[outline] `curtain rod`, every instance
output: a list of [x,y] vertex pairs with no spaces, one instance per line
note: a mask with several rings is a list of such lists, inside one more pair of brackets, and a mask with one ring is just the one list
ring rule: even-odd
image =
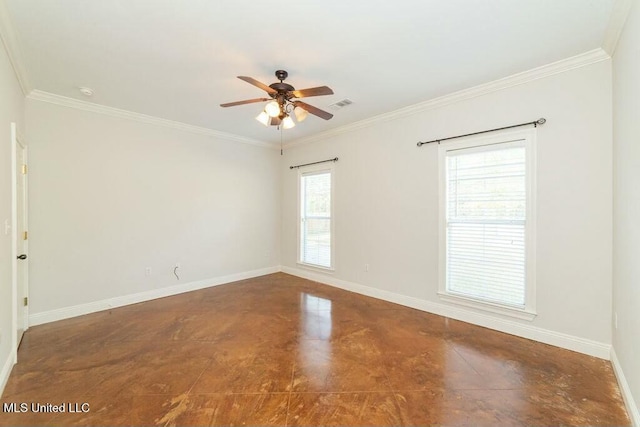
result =
[[321,161],[304,164],[297,165],[293,166],[290,166],[290,169],[298,168],[306,166],[324,163],[329,162],[336,162],[338,161],[338,157],[336,157],[332,159],[323,160]]
[[546,123],[546,118],[541,118],[535,121],[524,123],[493,129],[482,131],[461,135],[445,138],[438,139],[425,142],[418,142],[416,146],[420,147],[423,145],[436,142],[439,143],[443,141],[469,136],[475,135],[507,129],[524,126],[531,125],[537,126]]

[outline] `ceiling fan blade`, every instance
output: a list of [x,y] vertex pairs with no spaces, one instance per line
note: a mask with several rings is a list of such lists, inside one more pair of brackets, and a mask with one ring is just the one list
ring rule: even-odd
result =
[[270,95],[277,94],[277,91],[266,85],[250,77],[244,76],[236,76],[240,79],[259,88],[260,88],[265,91]]
[[272,98],[255,98],[257,99],[252,99],[240,101],[232,102],[228,103],[220,104],[221,107],[229,107],[246,104],[253,103],[262,102],[270,100]]
[[273,126],[277,126],[281,124],[282,120],[278,117],[271,117],[269,121],[269,125]]
[[291,92],[295,98],[299,98],[316,96],[329,95],[334,94],[333,90],[326,86],[322,86],[318,87],[310,88],[299,90],[295,90]]
[[333,115],[333,114],[327,112],[311,105],[301,101],[294,101],[293,104],[298,107],[300,107],[308,112],[326,120],[332,119]]

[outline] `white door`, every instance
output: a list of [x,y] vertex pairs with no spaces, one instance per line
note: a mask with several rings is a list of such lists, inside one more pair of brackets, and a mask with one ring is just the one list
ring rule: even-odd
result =
[[15,269],[15,308],[16,350],[19,345],[24,332],[28,327],[28,247],[27,216],[27,204],[28,196],[27,175],[28,171],[27,164],[27,148],[23,140],[19,137],[15,124],[12,124],[12,139],[15,155],[15,182],[14,189],[15,193],[14,216],[15,225],[14,240],[16,258]]

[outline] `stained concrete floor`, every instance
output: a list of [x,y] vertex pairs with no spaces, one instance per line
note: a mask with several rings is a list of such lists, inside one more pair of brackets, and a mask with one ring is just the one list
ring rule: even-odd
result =
[[282,273],[278,273],[39,326],[27,330],[19,351],[19,363],[14,367],[0,403],[32,403],[64,405],[65,412],[0,412],[0,425],[369,425],[630,425],[610,362],[329,287]]

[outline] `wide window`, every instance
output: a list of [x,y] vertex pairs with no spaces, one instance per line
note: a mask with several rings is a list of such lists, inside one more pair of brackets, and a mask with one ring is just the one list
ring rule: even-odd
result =
[[332,243],[333,245],[332,226],[332,170],[321,170],[317,171],[303,172],[299,175],[300,194],[299,251],[299,263],[325,268],[332,268],[333,264]]
[[533,151],[532,147],[533,131],[508,134],[440,145],[441,189],[441,220],[443,228],[441,232],[441,255],[444,275],[441,279],[440,292],[445,296],[461,298],[458,302],[476,302],[492,307],[494,311],[504,309],[506,315],[510,310],[532,313],[534,308],[533,251]]

